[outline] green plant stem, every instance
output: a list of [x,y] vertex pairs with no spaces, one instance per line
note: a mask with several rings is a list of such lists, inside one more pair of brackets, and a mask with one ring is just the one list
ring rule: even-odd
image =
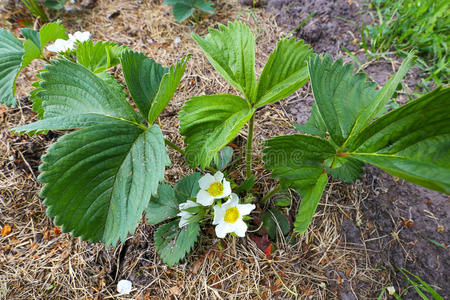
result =
[[184,150],[173,143],[169,140],[165,138],[164,141],[165,139],[165,144],[171,148],[178,152],[184,156],[186,155],[185,150]]
[[276,187],[275,187],[270,191],[261,199],[261,203],[264,203],[280,190],[281,186],[279,183]]
[[246,172],[247,178],[250,178],[251,177],[251,173],[252,153],[252,144],[253,136],[254,118],[254,114],[253,114],[249,122],[249,126],[248,133],[246,149]]

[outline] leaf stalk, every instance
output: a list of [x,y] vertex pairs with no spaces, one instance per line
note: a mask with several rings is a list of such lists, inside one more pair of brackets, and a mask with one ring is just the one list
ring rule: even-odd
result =
[[274,195],[280,190],[281,186],[279,183],[277,186],[276,186],[270,191],[261,199],[261,203],[263,204]]
[[166,145],[173,149],[174,150],[178,152],[182,155],[185,156],[185,150],[184,150],[176,145],[166,138],[164,140]]
[[246,149],[246,171],[247,179],[251,177],[251,173],[252,155],[252,149],[253,133],[254,121],[255,115],[253,114],[249,122],[249,126],[248,133]]

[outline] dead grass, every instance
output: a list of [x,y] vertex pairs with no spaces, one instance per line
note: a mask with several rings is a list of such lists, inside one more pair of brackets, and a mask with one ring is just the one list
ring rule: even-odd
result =
[[[373,270],[369,263],[370,251],[345,242],[341,234],[341,224],[344,218],[357,219],[359,203],[367,192],[361,184],[352,186],[335,183],[330,183],[309,232],[293,242],[280,240],[276,252],[269,258],[249,239],[228,238],[220,242],[214,238],[212,228],[207,228],[192,252],[183,263],[172,268],[162,265],[154,250],[152,233],[154,228],[142,222],[134,235],[121,245],[107,249],[102,244],[91,244],[61,233],[45,215],[45,208],[38,194],[40,187],[36,180],[39,157],[58,135],[32,137],[11,135],[8,131],[11,127],[27,123],[36,119],[31,110],[31,103],[23,97],[18,108],[0,107],[0,226],[11,225],[13,230],[7,237],[0,237],[0,299],[101,299],[120,298],[116,293],[117,280],[130,279],[135,287],[130,298],[141,299],[336,299],[345,290],[369,299],[387,280]],[[69,31],[89,30],[95,39],[115,41],[142,52],[164,65],[169,65],[188,53],[192,54],[183,80],[173,100],[159,119],[164,134],[172,141],[182,147],[184,141],[178,132],[177,112],[186,99],[196,95],[216,93],[237,93],[212,68],[190,37],[191,31],[205,36],[208,27],[236,19],[244,20],[257,34],[257,69],[259,73],[268,56],[282,33],[274,18],[260,10],[248,12],[235,1],[219,1],[218,15],[205,17],[199,25],[175,22],[171,15],[171,7],[155,3],[126,0],[99,0],[95,8],[78,13],[66,13],[62,19]],[[311,96],[309,88],[305,88],[281,102],[267,106],[257,112],[255,129],[256,153],[254,166],[261,192],[267,191],[275,184],[260,164],[261,142],[273,136],[294,132],[291,123],[295,118],[284,109],[291,101],[302,105],[302,100]],[[173,183],[190,171],[177,153],[170,151],[173,166],[166,171],[166,181]],[[34,63],[18,80],[17,92],[20,97],[29,92],[33,74],[42,66]],[[242,178],[244,170],[238,169],[231,175]],[[288,208],[291,214],[297,210],[298,200],[294,207]],[[113,12],[120,12],[116,18],[108,18]],[[242,130],[242,138],[246,137],[246,130]],[[354,291],[355,286],[362,290]]]

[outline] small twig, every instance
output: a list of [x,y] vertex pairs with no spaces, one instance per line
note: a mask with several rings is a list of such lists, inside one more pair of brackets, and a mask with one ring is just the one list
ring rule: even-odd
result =
[[19,153],[25,163],[32,175],[35,181],[37,180],[37,179],[30,165],[27,161],[24,156],[20,150],[18,150]]

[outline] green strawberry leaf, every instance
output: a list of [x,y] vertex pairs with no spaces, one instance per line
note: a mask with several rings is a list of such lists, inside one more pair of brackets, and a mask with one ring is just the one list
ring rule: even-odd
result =
[[306,123],[301,125],[296,123],[293,124],[297,130],[307,134],[315,135],[320,137],[325,138],[326,136],[327,129],[316,103],[314,103],[312,107],[311,114],[307,122]]
[[302,197],[298,213],[296,219],[294,223],[294,232],[300,234],[305,232],[309,226],[311,222],[326,185],[328,181],[327,173],[323,173],[315,179],[315,183],[313,185],[305,186],[299,191]]
[[311,59],[309,65],[309,70],[312,88],[317,106],[330,135],[334,142],[341,146],[349,136],[358,118],[377,96],[376,88],[376,84],[367,80],[367,76],[362,73],[353,75],[353,65],[349,64],[343,65],[342,60],[337,60],[334,64],[329,54],[322,59],[319,55]]
[[67,115],[73,115],[91,113],[95,113],[125,119],[134,122],[138,122],[138,118],[136,113],[131,107],[123,93],[119,93],[106,82],[81,65],[69,61],[65,59],[59,59],[46,66],[44,70],[39,75],[41,78],[37,92],[33,93],[33,99],[40,99],[44,117],[46,119]]
[[325,167],[328,173],[334,177],[344,182],[348,183],[352,183],[356,180],[360,178],[364,170],[364,163],[355,159],[346,158],[341,166],[336,168],[331,168]]
[[348,145],[349,151],[348,156],[377,166],[391,174],[434,190],[449,194],[450,190],[450,107],[449,103],[450,95],[450,87],[436,89],[408,103],[376,120],[368,126]]
[[214,157],[213,165],[219,170],[221,170],[223,169],[231,162],[233,154],[233,148],[228,146],[226,146],[220,150],[218,154]]
[[173,15],[176,21],[181,22],[182,22],[191,16],[194,11],[194,8],[190,6],[186,5],[182,3],[178,3],[173,6]]
[[99,73],[103,72],[112,67],[120,63],[118,56],[123,52],[128,49],[126,46],[119,46],[115,43],[98,41],[94,44],[91,39],[87,41],[79,44],[76,49],[76,54],[77,62],[85,67],[91,71],[95,73]]
[[94,74],[83,66],[64,59],[51,62],[39,75],[41,79],[36,85],[33,98],[40,101],[40,110],[45,118],[37,122],[13,129],[13,131],[33,133],[53,129],[80,129],[62,137],[48,149],[47,154],[42,157],[41,174],[37,179],[45,185],[40,194],[45,199],[44,204],[48,206],[47,214],[54,219],[55,225],[61,225],[64,232],[72,231],[74,236],[93,241],[103,241],[108,245],[116,243],[119,239],[123,241],[136,227],[152,195],[156,194],[159,182],[163,180],[165,167],[170,164],[162,133],[158,126],[154,125],[149,128],[140,123],[135,112],[129,104],[121,86],[107,75]]
[[42,157],[43,163],[40,167],[41,174],[38,178],[40,182],[46,184],[41,191],[41,197],[45,198],[44,204],[48,206],[47,215],[53,217],[56,225],[62,225],[62,232],[72,231],[74,236],[81,236],[84,240],[97,241],[103,241],[108,245],[115,244],[120,237],[122,243],[129,233],[134,231],[152,194],[156,194],[159,181],[163,180],[164,169],[170,163],[164,144],[164,139],[158,126],[154,125],[150,129],[146,129],[124,120],[117,120],[113,122],[91,126],[66,135],[62,137],[48,149],[47,154]]
[[129,50],[122,53],[121,61],[124,77],[131,95],[139,110],[144,117],[148,116],[151,105],[158,91],[162,78],[169,70],[147,57],[142,53]]
[[8,106],[14,106],[18,104],[15,98],[15,82],[19,71],[20,71],[22,63],[22,59],[25,53],[22,43],[8,31],[4,29],[0,29],[0,104],[4,104]]
[[49,42],[52,42],[58,39],[64,39],[64,40],[68,39],[68,34],[67,36],[66,30],[63,24],[59,21],[51,23],[49,23],[43,25],[39,32],[40,49],[41,53],[43,53],[43,49],[46,47]]
[[179,204],[187,201],[188,199],[195,198],[197,194],[200,189],[199,184],[198,182],[201,177],[201,173],[197,172],[195,172],[179,180],[175,187],[175,196],[178,200]]
[[290,39],[283,39],[278,42],[276,48],[271,54],[263,70],[259,80],[257,88],[256,105],[261,106],[280,100],[288,96],[297,90],[307,82],[309,78],[307,63],[307,59],[313,53],[309,46],[302,41],[297,42],[294,37]]
[[158,188],[157,194],[151,198],[145,211],[148,224],[152,225],[157,224],[174,217],[180,212],[179,207],[180,203],[175,196],[174,189],[168,184],[160,184]]
[[178,227],[179,221],[177,220],[172,221],[172,222],[159,226],[154,235],[154,241],[156,249],[162,260],[165,263],[170,267],[179,262],[191,250],[195,243],[200,232],[200,227],[198,223],[192,223],[182,228]]
[[209,34],[204,38],[192,33],[193,38],[202,49],[208,60],[213,66],[228,82],[242,93],[250,103],[253,102],[256,89],[255,58],[255,39],[249,28],[244,24],[240,22],[229,22],[228,26],[220,25],[218,30],[214,29],[209,29]]
[[153,225],[167,220],[176,217],[179,212],[179,204],[186,202],[189,199],[195,197],[199,190],[198,180],[202,177],[200,173],[196,172],[179,180],[174,189],[168,184],[160,184],[158,188],[158,193],[151,198],[145,211],[149,225]]
[[195,0],[193,4],[195,8],[199,9],[204,12],[210,14],[214,14],[216,11],[214,7],[213,8],[214,3],[212,1],[202,0]]
[[31,40],[39,50],[39,52],[41,48],[40,37],[39,32],[30,28],[22,28],[21,31],[22,35],[24,36],[26,40]]
[[184,74],[187,62],[191,55],[188,55],[175,65],[172,65],[167,73],[163,75],[158,91],[154,99],[151,104],[150,110],[148,114],[148,121],[151,125],[154,122],[164,109],[172,98]]
[[288,136],[281,136],[270,139],[265,143],[266,147],[263,151],[264,154],[263,159],[265,163],[264,167],[272,171],[273,178],[279,178],[283,186],[290,187],[301,190],[303,187],[315,185],[317,179],[324,171],[324,166],[323,164],[326,160],[335,156],[336,151],[332,144],[326,140],[315,136],[297,135],[292,135]]
[[185,136],[186,148],[186,160],[190,166],[194,168],[200,165],[203,168],[208,167],[216,154],[231,141],[236,137],[239,132],[254,113],[254,109],[249,108],[245,100],[237,96],[225,94],[223,95],[209,95],[194,97],[187,101],[179,114],[181,134]]
[[261,217],[262,222],[265,229],[266,229],[269,236],[272,240],[275,240],[279,231],[283,236],[287,234],[290,230],[291,226],[290,227],[289,221],[285,215],[281,213],[278,209],[272,207],[271,209],[264,211]]

